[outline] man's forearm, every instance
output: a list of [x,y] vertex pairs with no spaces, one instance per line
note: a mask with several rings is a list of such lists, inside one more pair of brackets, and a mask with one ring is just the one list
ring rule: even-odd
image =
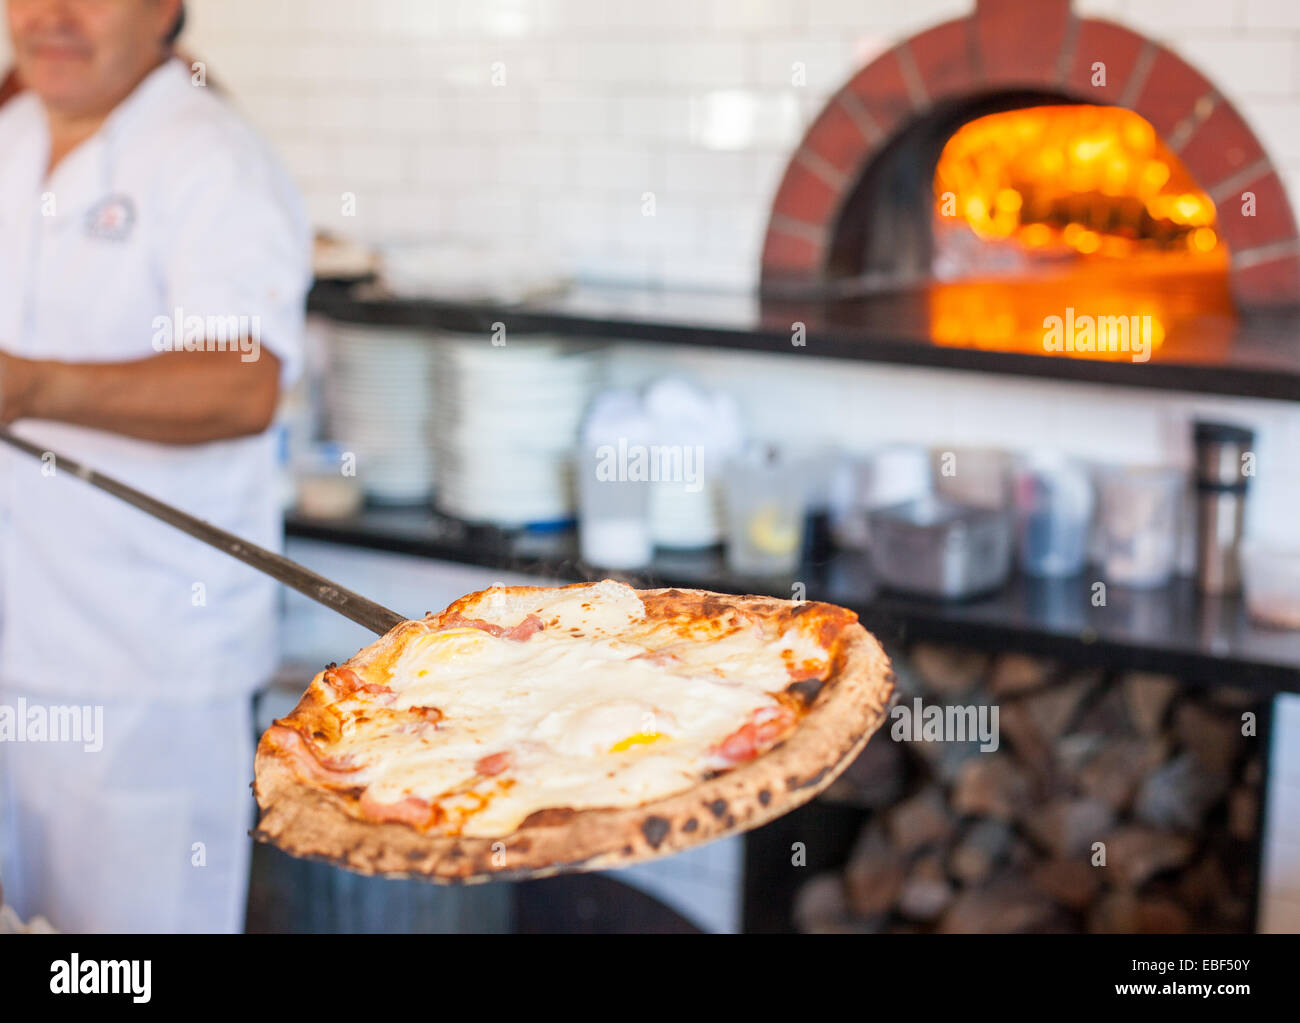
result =
[[272,420],[278,396],[280,363],[265,347],[254,362],[244,362],[239,351],[168,352],[130,362],[74,363],[6,357],[0,362],[4,399],[0,406],[0,419],[39,418],[78,424],[141,439],[176,444],[198,443],[262,432]]

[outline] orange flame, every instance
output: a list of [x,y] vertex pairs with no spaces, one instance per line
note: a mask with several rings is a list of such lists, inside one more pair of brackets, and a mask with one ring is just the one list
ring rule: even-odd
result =
[[956,219],[984,240],[1013,240],[1028,248],[1120,257],[1140,252],[1171,252],[1224,259],[1212,200],[1196,186],[1176,156],[1160,141],[1149,121],[1123,108],[1080,105],[1030,107],[988,115],[964,124],[948,140],[938,161],[934,178],[935,212],[940,224]]

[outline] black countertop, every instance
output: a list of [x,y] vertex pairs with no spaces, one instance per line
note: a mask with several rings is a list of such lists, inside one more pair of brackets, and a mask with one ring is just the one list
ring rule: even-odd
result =
[[[1125,292],[1099,291],[1089,308],[1110,312],[1157,308],[1168,329],[1163,342],[1144,363],[1127,356],[1103,358],[1049,354],[1044,351],[1042,316],[1086,300],[1058,285],[1031,282],[935,286],[852,299],[770,299],[747,293],[711,293],[663,289],[579,286],[552,297],[510,304],[385,298],[364,286],[317,285],[308,302],[311,311],[342,322],[487,334],[498,321],[517,336],[541,331],[579,337],[665,343],[977,371],[1123,386],[1300,401],[1300,315],[1293,312],[1239,318],[1217,302],[1201,303],[1194,281],[1173,281]],[[803,324],[802,344],[793,343],[794,324]]]
[[1092,606],[1092,575],[1062,580],[1038,580],[1018,576],[994,595],[963,602],[941,602],[902,596],[881,589],[873,578],[867,558],[859,552],[837,551],[791,578],[750,579],[729,573],[720,550],[657,553],[650,568],[636,573],[607,573],[579,561],[575,532],[514,532],[470,526],[423,508],[366,510],[351,520],[316,520],[291,513],[285,521],[288,536],[535,575],[561,581],[583,581],[612,576],[641,587],[675,586],[791,597],[796,580],[804,584],[807,599],[830,601],[856,610],[865,626],[887,642],[920,639],[945,640],[993,650],[1016,650],[1084,664],[1167,672],[1194,682],[1300,692],[1300,632],[1268,629],[1249,623],[1240,598],[1203,598],[1191,579],[1181,578],[1158,590],[1141,591],[1108,586],[1106,606]]

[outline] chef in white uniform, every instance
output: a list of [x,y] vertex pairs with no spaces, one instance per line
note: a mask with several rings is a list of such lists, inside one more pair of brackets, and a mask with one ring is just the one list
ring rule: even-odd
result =
[[[310,281],[310,231],[293,186],[246,124],[171,49],[183,12],[180,0],[6,0],[16,65],[27,91],[0,108],[0,419],[21,435],[267,547],[281,543],[271,423],[279,392],[299,373],[304,296]],[[250,692],[267,680],[277,658],[275,584],[230,558],[80,482],[50,458],[43,463],[5,448],[0,453],[0,863],[6,897],[23,917],[42,915],[66,931],[237,931],[243,927],[250,850],[252,751]]]

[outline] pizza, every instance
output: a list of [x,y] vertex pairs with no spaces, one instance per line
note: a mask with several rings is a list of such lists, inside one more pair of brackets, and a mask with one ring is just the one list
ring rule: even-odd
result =
[[883,721],[895,685],[886,654],[851,611],[824,603],[681,589],[637,590],[615,580],[561,587],[495,587],[465,596],[441,612],[403,623],[341,665],[330,665],[316,676],[292,712],[266,729],[256,751],[254,789],[261,813],[255,836],[297,856],[321,859],[361,873],[457,882],[526,877],[627,865],[757,826],[811,799],[839,774]]

